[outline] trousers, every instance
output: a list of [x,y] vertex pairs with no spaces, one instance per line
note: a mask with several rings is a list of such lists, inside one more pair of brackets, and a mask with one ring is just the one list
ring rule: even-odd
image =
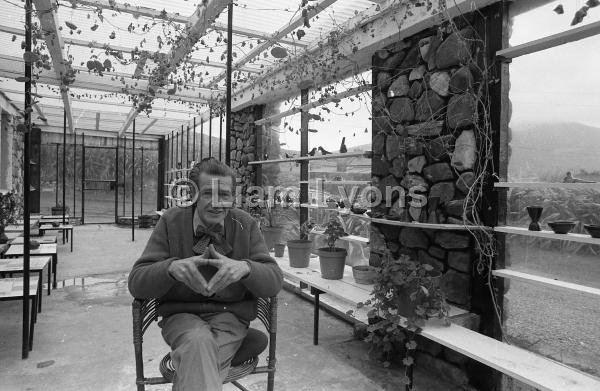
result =
[[174,314],[158,322],[164,339],[171,348],[171,359],[176,373],[173,384],[173,391],[215,391],[222,390],[222,385],[228,373],[232,359],[246,336],[248,331],[248,323],[240,321],[234,314],[227,312],[197,315],[188,313],[180,313]]

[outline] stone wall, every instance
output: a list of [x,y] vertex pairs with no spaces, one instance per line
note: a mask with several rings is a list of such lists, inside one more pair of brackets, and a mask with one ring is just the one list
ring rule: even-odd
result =
[[254,184],[256,177],[256,166],[247,165],[249,161],[257,160],[257,131],[260,127],[253,123],[262,117],[264,106],[252,106],[233,113],[232,114],[232,133],[230,136],[230,166],[237,172],[242,188],[242,194],[245,194],[247,187]]
[[[435,224],[440,223],[462,225],[474,208],[465,199],[476,178],[478,133],[475,129],[478,119],[476,89],[478,80],[471,56],[476,52],[473,30],[467,28],[459,31],[447,32],[439,29],[390,46],[377,52],[373,58],[373,83],[376,87],[373,96],[373,145],[372,178],[374,185],[379,187],[386,202],[372,209],[375,216],[408,222],[413,221]],[[458,230],[441,230],[408,228],[374,223],[371,228],[371,265],[379,264],[383,253],[387,250],[395,256],[406,253],[416,262],[427,263],[444,274],[443,287],[451,304],[470,310],[476,252],[471,234]],[[416,364],[464,389],[473,389],[469,368],[475,364],[464,356],[422,339]],[[405,194],[395,193],[386,196],[385,188],[390,187],[402,187]],[[477,319],[466,326],[476,330],[480,327]]]

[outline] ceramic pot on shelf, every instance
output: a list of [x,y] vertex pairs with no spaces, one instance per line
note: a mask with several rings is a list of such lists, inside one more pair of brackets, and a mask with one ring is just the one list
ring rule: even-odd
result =
[[531,231],[541,231],[541,228],[539,223],[539,219],[540,219],[542,214],[543,208],[542,206],[527,206],[527,211],[532,221],[531,222],[528,229]]

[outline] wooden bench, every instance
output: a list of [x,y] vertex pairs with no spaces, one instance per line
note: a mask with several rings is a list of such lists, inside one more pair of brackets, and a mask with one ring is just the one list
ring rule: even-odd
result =
[[[0,279],[0,301],[10,301],[21,300],[23,299],[24,283],[23,278],[7,278],[3,279]],[[31,305],[29,319],[30,324],[29,329],[28,344],[27,348],[31,352],[33,344],[34,326],[37,320],[39,289],[39,283],[38,278],[34,276],[30,276],[29,289],[29,297],[31,300]]]
[[[467,311],[451,306],[450,314],[451,326],[444,326],[438,319],[427,322],[420,333],[421,336],[462,354],[539,390],[552,391],[600,391],[600,379],[594,377],[550,359],[526,350],[483,335],[462,325],[463,320],[470,315]],[[363,303],[370,298],[372,286],[356,284],[353,279],[351,269],[347,266],[342,280],[328,280],[321,278],[319,264],[316,258],[310,260],[309,268],[290,268],[286,251],[284,257],[276,258],[286,280],[293,284],[300,284],[300,289],[309,287],[315,303],[313,344],[318,344],[318,321],[321,293],[331,297],[335,309],[344,312],[354,311],[352,317],[361,322],[366,322],[366,306],[357,311],[357,303]],[[406,326],[406,320],[402,320],[401,325]]]

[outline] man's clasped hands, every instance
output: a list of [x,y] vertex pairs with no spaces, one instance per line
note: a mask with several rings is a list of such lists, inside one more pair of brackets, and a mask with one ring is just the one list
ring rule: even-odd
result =
[[[240,280],[248,275],[250,271],[250,267],[248,262],[231,259],[217,252],[211,243],[202,255],[176,260],[171,263],[168,269],[169,274],[178,281],[182,282],[194,291],[205,296],[211,296],[230,285]],[[218,270],[208,283],[200,272],[198,267],[208,265],[216,267]]]

